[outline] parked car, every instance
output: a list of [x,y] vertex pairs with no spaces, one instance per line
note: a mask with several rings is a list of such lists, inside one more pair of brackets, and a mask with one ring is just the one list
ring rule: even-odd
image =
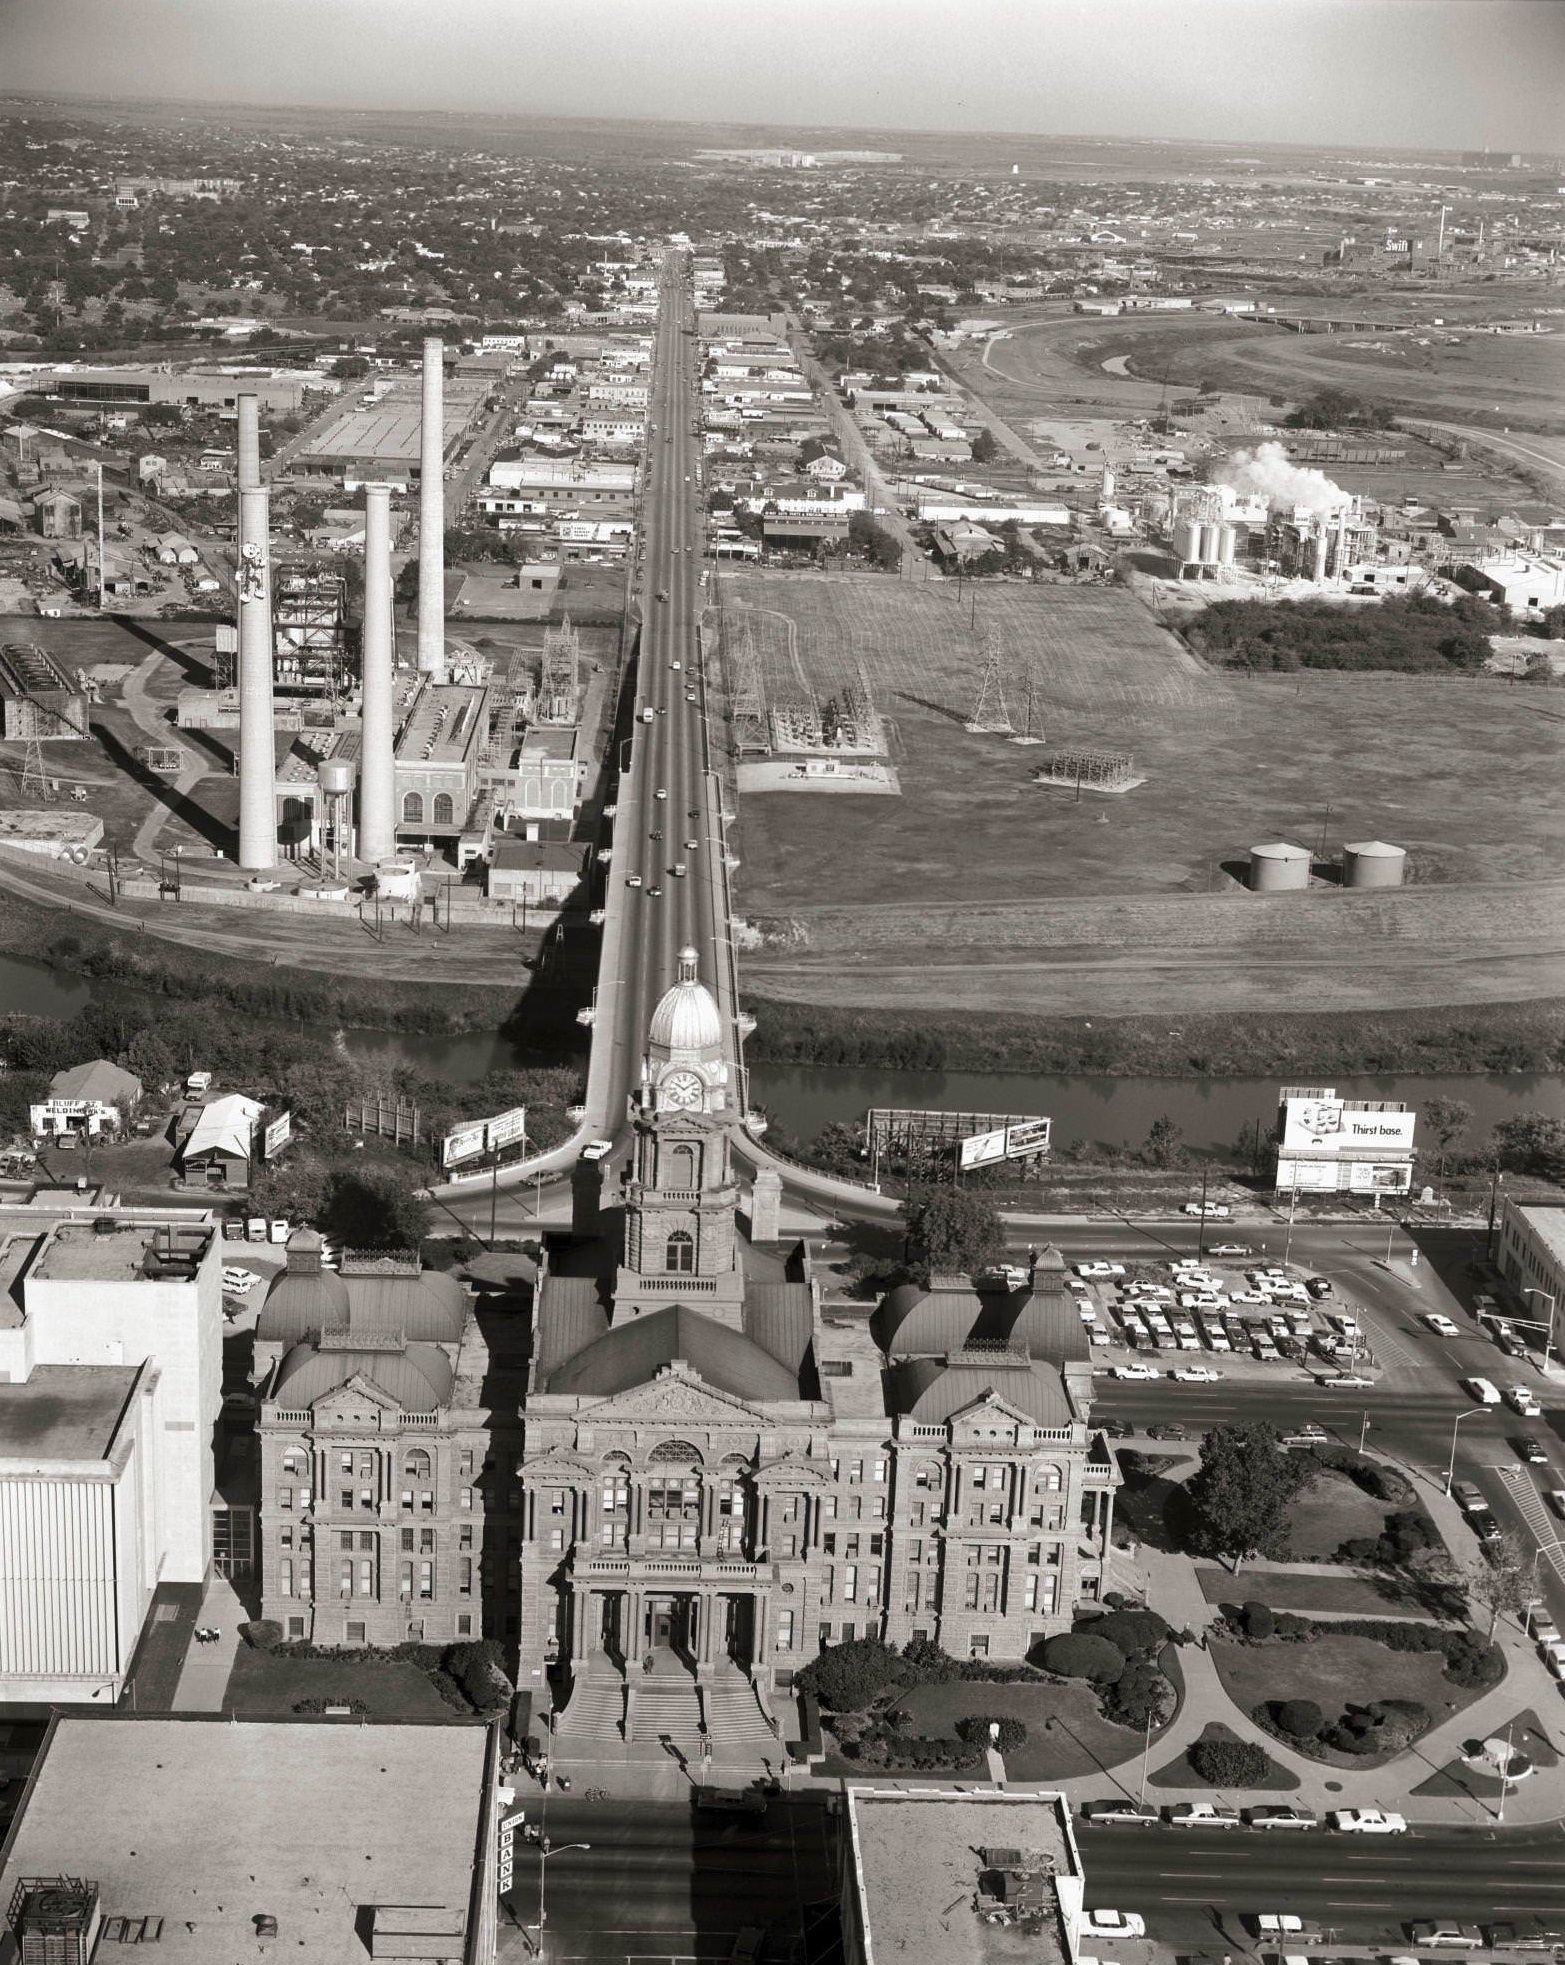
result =
[[1554,1488],[1548,1492],[1548,1502],[1558,1516],[1565,1518],[1565,1488]]
[[1305,1289],[1312,1298],[1320,1299],[1332,1295],[1334,1287],[1330,1279],[1318,1276],[1305,1279]]
[[1251,1248],[1247,1245],[1235,1243],[1223,1243],[1214,1246],[1209,1253],[1215,1256],[1240,1257],[1246,1256],[1252,1253]]
[[1220,1382],[1222,1374],[1214,1369],[1203,1365],[1188,1365],[1171,1370],[1171,1377],[1182,1382],[1194,1382],[1205,1383]]
[[1464,1513],[1471,1514],[1486,1511],[1488,1505],[1481,1490],[1471,1481],[1455,1482],[1451,1490],[1452,1497]]
[[1146,1922],[1140,1914],[1109,1908],[1088,1909],[1083,1913],[1082,1930],[1088,1935],[1125,1938],[1143,1938],[1146,1934]]
[[1166,1811],[1169,1825],[1179,1827],[1237,1827],[1241,1825],[1241,1817],[1237,1810],[1202,1801],[1191,1801],[1173,1805]]
[[1329,1812],[1328,1821],[1332,1827],[1342,1832],[1371,1835],[1390,1835],[1408,1833],[1408,1824],[1405,1817],[1399,1813],[1375,1808],[1348,1808]]
[[1095,1825],[1134,1825],[1139,1826],[1160,1825],[1161,1818],[1156,1808],[1127,1800],[1110,1799],[1081,1803],[1079,1810],[1081,1819]]
[[1498,1521],[1491,1511],[1486,1508],[1480,1511],[1474,1511],[1468,1517],[1470,1526],[1481,1543],[1493,1543],[1502,1539],[1503,1532]]
[[1483,1934],[1477,1927],[1451,1920],[1418,1920],[1407,1925],[1411,1942],[1420,1947],[1478,1949],[1484,1942]]
[[1112,1375],[1117,1379],[1126,1380],[1155,1380],[1159,1375],[1154,1366],[1137,1363],[1114,1366]]
[[1318,1827],[1318,1818],[1313,1812],[1291,1804],[1259,1804],[1246,1810],[1248,1822],[1254,1828],[1270,1830],[1306,1830]]
[[1189,1439],[1189,1428],[1178,1422],[1160,1422],[1147,1428],[1148,1437],[1162,1441],[1181,1441]]
[[1314,1423],[1307,1423],[1283,1435],[1281,1443],[1284,1448],[1300,1448],[1329,1445],[1331,1438],[1324,1428]]

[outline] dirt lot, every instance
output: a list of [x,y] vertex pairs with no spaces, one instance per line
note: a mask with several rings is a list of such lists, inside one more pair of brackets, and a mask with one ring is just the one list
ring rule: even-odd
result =
[[[746,957],[747,978],[764,995],[803,1001],[1127,1013],[1148,1008],[1350,1008],[1362,1003],[1435,1003],[1555,994],[1563,986],[1548,881],[1565,831],[1549,799],[1515,794],[1549,782],[1558,757],[1560,711],[1552,696],[1500,682],[1307,674],[1252,679],[1206,671],[1123,590],[989,586],[963,604],[953,586],[745,572],[720,577],[728,636],[749,628],[762,649],[768,689],[803,686],[829,696],[860,659],[891,731],[901,799],[832,798],[829,826],[808,795],[746,795],[739,800],[737,906],[760,936]],[[1282,900],[1240,893],[1231,872],[1250,843],[1283,836],[1317,846],[1380,836],[1410,848],[1413,886],[1395,895],[1346,895],[1329,888]],[[1020,726],[1030,666],[1039,722],[1049,742],[1129,750],[1147,783],[1122,797],[1091,796],[1031,782],[1041,751],[963,729],[977,692],[986,633],[1000,649],[1008,706]]]

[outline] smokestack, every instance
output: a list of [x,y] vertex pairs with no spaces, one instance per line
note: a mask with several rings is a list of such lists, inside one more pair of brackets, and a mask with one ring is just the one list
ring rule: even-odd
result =
[[1311,567],[1310,578],[1316,582],[1322,582],[1326,576],[1328,541],[1327,533],[1324,521],[1317,521],[1317,529],[1311,542]]
[[365,485],[365,574],[362,684],[362,722],[359,798],[358,850],[360,859],[373,863],[391,856],[395,849],[394,825],[392,587],[390,552],[389,486],[382,484]]
[[423,344],[420,491],[418,645],[418,670],[439,680],[445,679],[443,437],[443,343],[439,337],[428,337]]
[[237,440],[238,464],[238,488],[241,493],[258,488],[262,483],[259,435],[258,398],[255,393],[240,393],[237,398],[238,435]]
[[236,580],[239,606],[239,685],[240,707],[239,764],[240,791],[239,860],[242,867],[259,870],[273,868],[277,860],[273,694],[273,634],[269,537],[269,490],[257,484],[240,493],[240,552]]

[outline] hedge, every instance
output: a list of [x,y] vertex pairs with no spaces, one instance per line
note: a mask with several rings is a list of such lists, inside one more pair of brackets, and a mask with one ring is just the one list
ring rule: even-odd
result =
[[1273,1764],[1261,1746],[1249,1742],[1219,1738],[1200,1738],[1187,1750],[1187,1758],[1192,1769],[1201,1780],[1214,1787],[1252,1788],[1265,1780]]
[[[1002,1755],[1025,1745],[1029,1733],[1024,1722],[1012,1716],[969,1715],[957,1720],[955,1728],[957,1737],[968,1744],[983,1748],[993,1744]],[[992,1735],[991,1728],[997,1729],[997,1734]]]
[[1149,1608],[1134,1606],[1111,1611],[1083,1628],[1087,1634],[1107,1640],[1128,1658],[1154,1653],[1167,1642],[1171,1634],[1170,1626],[1162,1616]]
[[1053,1636],[1043,1645],[1042,1660],[1045,1669],[1062,1677],[1079,1678],[1112,1683],[1124,1673],[1126,1658],[1114,1643],[1087,1630],[1078,1630]]
[[1325,1715],[1319,1703],[1305,1697],[1274,1702],[1270,1709],[1272,1718],[1279,1731],[1301,1741],[1313,1740],[1320,1734],[1325,1724]]

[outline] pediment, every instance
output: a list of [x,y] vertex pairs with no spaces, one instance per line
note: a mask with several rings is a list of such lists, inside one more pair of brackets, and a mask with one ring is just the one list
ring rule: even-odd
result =
[[829,1465],[819,1459],[796,1453],[788,1453],[768,1462],[757,1471],[754,1484],[759,1491],[780,1487],[786,1488],[802,1483],[816,1487],[835,1486]]
[[518,1472],[524,1481],[547,1481],[554,1479],[564,1485],[595,1480],[603,1473],[602,1464],[590,1462],[568,1450],[551,1448],[532,1455],[525,1455],[518,1464]]
[[664,1367],[651,1381],[611,1396],[589,1408],[593,1428],[618,1424],[653,1424],[671,1420],[692,1427],[762,1426],[762,1415],[743,1400],[710,1386],[690,1369]]
[[969,1422],[980,1416],[988,1422],[1002,1416],[1008,1419],[1019,1429],[1032,1429],[1037,1423],[1032,1417],[991,1389],[979,1394],[967,1404],[953,1411],[948,1419],[955,1440],[959,1442],[964,1421]]
[[367,1401],[383,1412],[403,1410],[398,1401],[359,1372],[355,1371],[345,1376],[337,1385],[317,1396],[311,1403],[310,1407],[317,1424],[352,1418],[350,1414],[337,1409],[348,1399]]

